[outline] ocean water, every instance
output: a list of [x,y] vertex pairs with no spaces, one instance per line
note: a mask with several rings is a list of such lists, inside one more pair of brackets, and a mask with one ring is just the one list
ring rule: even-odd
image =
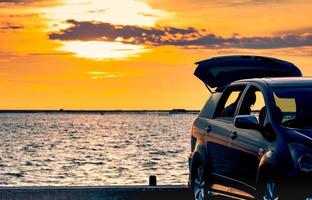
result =
[[68,185],[86,185],[91,186],[110,185],[148,184],[148,175],[157,175],[158,184],[186,184],[188,176],[187,156],[190,151],[190,130],[196,115],[188,114],[165,115],[153,113],[151,114],[106,114],[102,115],[96,114],[0,114],[0,186],[44,186],[51,185],[55,186]]

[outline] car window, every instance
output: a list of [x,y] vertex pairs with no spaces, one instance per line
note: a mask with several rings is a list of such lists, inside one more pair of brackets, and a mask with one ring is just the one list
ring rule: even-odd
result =
[[276,93],[274,93],[274,98],[276,105],[277,112],[279,116],[278,117],[278,121],[282,123],[282,124],[289,121],[293,121],[296,120],[296,112],[297,114],[296,105],[296,101],[294,97],[287,97],[285,98],[281,97],[281,98],[276,95]]
[[263,95],[261,91],[256,91],[255,93],[256,97],[256,101],[255,102],[251,107],[251,114],[253,114],[258,115],[261,110],[265,105],[264,99]]
[[275,103],[274,117],[285,127],[305,129],[311,129],[312,125],[311,121],[312,117],[312,109],[311,105],[312,97],[312,88],[277,88],[273,90],[273,94]]
[[234,116],[239,100],[245,88],[245,86],[243,85],[241,86],[232,86],[226,89],[223,93],[217,106],[216,112],[215,113],[214,118],[222,118],[230,120],[232,120]]
[[209,98],[205,105],[201,111],[199,115],[200,117],[210,119],[212,118],[217,106],[217,104],[220,98],[222,93],[218,92],[216,92],[212,94]]
[[241,92],[239,91],[232,91],[230,94],[230,95],[226,102],[225,107],[225,108],[229,106],[238,100],[239,100],[239,97]]
[[274,99],[277,107],[278,106],[282,111],[282,112],[286,113],[287,112],[291,114],[291,115],[295,115],[296,113],[296,101],[294,97],[288,97],[284,98],[284,97],[281,98],[276,95],[276,93],[274,93]]
[[265,103],[263,94],[257,87],[253,86],[251,86],[248,90],[243,98],[243,100],[239,111],[239,115],[255,115],[259,122],[259,117],[260,113],[266,114],[267,113],[263,113],[265,108]]

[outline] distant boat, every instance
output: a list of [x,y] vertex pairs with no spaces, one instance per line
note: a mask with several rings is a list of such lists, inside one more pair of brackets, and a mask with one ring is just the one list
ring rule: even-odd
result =
[[181,114],[189,112],[188,111],[184,109],[173,109],[169,111],[169,114]]

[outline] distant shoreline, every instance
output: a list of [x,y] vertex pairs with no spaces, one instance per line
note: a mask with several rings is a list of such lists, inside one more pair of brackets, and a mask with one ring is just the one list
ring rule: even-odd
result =
[[186,110],[182,109],[162,110],[65,110],[59,109],[61,110],[0,110],[0,113],[55,113],[74,114],[110,114],[121,113],[119,114],[126,113],[140,114],[151,113],[170,114],[197,114],[201,111],[197,110]]

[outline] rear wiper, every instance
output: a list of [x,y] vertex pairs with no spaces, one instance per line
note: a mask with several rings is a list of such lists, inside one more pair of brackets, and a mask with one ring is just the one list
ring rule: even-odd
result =
[[206,84],[205,85],[207,89],[208,89],[211,94],[215,92],[216,91],[212,91],[210,87]]

